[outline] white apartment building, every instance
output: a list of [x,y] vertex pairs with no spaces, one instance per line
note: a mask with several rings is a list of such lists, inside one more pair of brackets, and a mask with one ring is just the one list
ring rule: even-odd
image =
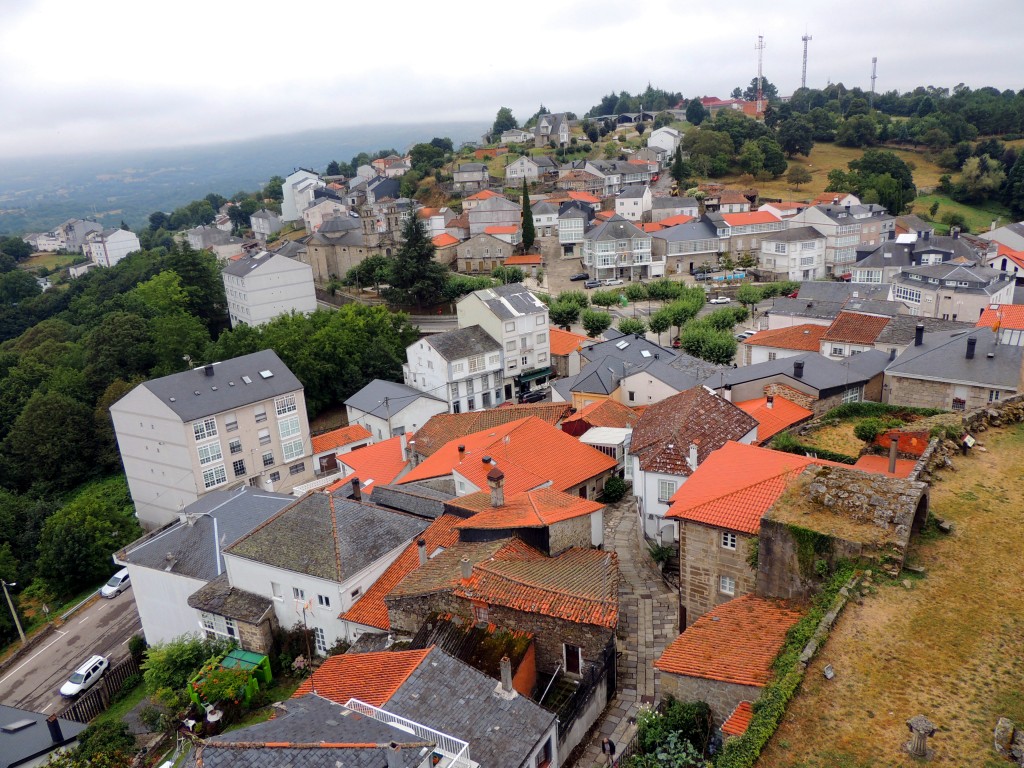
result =
[[622,190],[615,202],[615,213],[628,221],[640,222],[644,220],[644,215],[652,211],[652,197],[650,187],[646,185],[632,185]]
[[110,229],[88,233],[82,246],[84,254],[98,266],[110,267],[116,264],[130,253],[141,250],[141,245],[138,237],[132,232],[120,229]]
[[478,325],[499,344],[502,354],[504,400],[508,400],[546,382],[552,374],[547,306],[519,282],[474,292],[462,298],[457,305],[457,313],[460,329]]
[[425,337],[407,348],[407,363],[402,366],[405,384],[422,392],[446,400],[450,413],[458,413],[496,406],[503,402],[502,385],[503,358],[501,345],[477,324],[457,330]]
[[313,201],[315,189],[326,188],[326,184],[317,173],[304,169],[298,169],[287,177],[282,187],[281,219],[285,222],[298,221],[301,217],[302,211]]
[[282,255],[262,251],[252,256],[245,256],[225,264],[222,274],[232,328],[244,324],[255,326],[263,324],[281,315],[293,312],[307,314],[314,312],[317,307],[312,269],[310,265]]
[[284,492],[312,477],[310,436],[302,385],[272,350],[263,351],[152,380],[138,386],[110,407],[119,450],[138,518],[145,528],[153,529],[175,520],[181,510],[210,491],[248,484],[267,491]]
[[652,237],[620,216],[616,215],[596,226],[584,235],[582,260],[593,278],[622,278],[632,280],[664,277],[665,271],[665,257],[652,255]]
[[758,266],[761,271],[763,279],[777,281],[797,281],[820,280],[825,279],[825,248],[826,238],[815,227],[797,227],[765,236],[761,243],[761,248],[758,257]]

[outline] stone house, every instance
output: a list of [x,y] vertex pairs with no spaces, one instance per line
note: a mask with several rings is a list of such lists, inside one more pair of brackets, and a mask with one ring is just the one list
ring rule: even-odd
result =
[[480,274],[489,275],[494,269],[503,266],[505,259],[515,251],[513,245],[491,234],[483,232],[455,246],[457,271],[466,274]]
[[456,192],[475,192],[486,188],[489,184],[489,175],[488,166],[483,163],[462,163],[454,173],[454,188]]
[[485,232],[490,226],[513,226],[517,227],[521,224],[522,210],[519,204],[499,196],[494,196],[486,199],[475,205],[468,213],[470,236],[475,236]]

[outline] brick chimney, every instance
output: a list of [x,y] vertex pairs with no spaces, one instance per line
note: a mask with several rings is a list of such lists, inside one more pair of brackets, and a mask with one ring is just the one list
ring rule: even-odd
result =
[[504,506],[505,502],[503,489],[504,483],[504,474],[499,468],[495,467],[488,472],[487,476],[487,480],[490,490],[492,507],[497,508]]
[[362,500],[360,482],[358,477],[354,477],[351,481],[351,498],[357,502]]

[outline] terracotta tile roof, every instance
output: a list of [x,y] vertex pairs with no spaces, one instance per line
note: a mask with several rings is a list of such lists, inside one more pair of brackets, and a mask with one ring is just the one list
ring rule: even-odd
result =
[[468,229],[470,225],[467,212],[450,220],[446,226],[446,228],[451,228]]
[[674,216],[663,219],[659,222],[661,224],[666,228],[680,225],[688,223],[694,220],[693,216],[683,214],[679,214]]
[[823,341],[836,341],[861,344],[873,344],[884,328],[888,325],[892,318],[885,316],[878,316],[852,312],[842,311],[821,337]]
[[855,469],[874,474],[879,474],[891,477],[905,478],[909,476],[916,466],[916,461],[907,459],[897,459],[895,473],[888,472],[889,460],[887,455],[869,455],[861,456],[853,466]]
[[751,211],[741,213],[723,214],[723,217],[730,226],[741,226],[779,222],[781,220],[777,216],[768,211]]
[[340,704],[345,704],[350,698],[357,698],[376,707],[382,707],[410,676],[430,652],[430,648],[418,650],[373,652],[358,654],[342,654],[328,657],[309,679],[303,682],[291,698],[297,698],[315,690],[317,694]]
[[762,346],[775,348],[819,352],[821,340],[828,328],[824,326],[809,324],[803,324],[784,328],[760,331],[741,343],[752,346]]
[[801,617],[801,613],[788,607],[784,603],[746,594],[718,606],[700,618],[673,641],[655,663],[656,668],[672,674],[709,679],[741,685],[764,687],[771,679],[771,666],[785,641],[786,633]]
[[749,199],[739,191],[724,189],[719,193],[719,200],[721,204],[736,204],[749,203]]
[[688,462],[690,444],[696,445],[698,467],[716,450],[731,440],[740,440],[757,426],[757,421],[730,402],[710,392],[702,386],[697,386],[649,406],[633,429],[630,453],[638,456],[640,470],[689,476],[692,472]]
[[417,210],[416,214],[418,218],[424,219],[428,219],[435,215],[439,215],[440,209],[431,207],[424,207]]
[[514,234],[519,230],[518,226],[512,225],[493,225],[485,227],[484,232],[488,234]]
[[599,211],[595,216],[596,219],[607,221],[616,215],[614,211]]
[[784,492],[790,481],[810,465],[846,466],[823,460],[730,442],[709,456],[671,498],[666,518],[689,521],[750,534],[758,533],[762,516]]
[[460,580],[455,589],[455,595],[523,612],[540,614],[573,622],[613,628],[617,625],[619,570],[616,553],[589,549],[571,549],[555,557],[548,557],[523,545],[526,551],[509,551],[502,556],[475,563],[470,580]]
[[448,505],[466,510],[472,514],[470,518],[459,522],[456,526],[459,530],[487,529],[542,528],[566,520],[590,515],[604,508],[603,504],[549,488],[545,488],[507,496],[502,507],[492,507],[489,489],[448,501]]
[[574,421],[584,421],[592,427],[626,428],[635,426],[640,418],[640,412],[616,401],[608,399],[595,402],[581,409],[576,413],[566,418],[563,425]]
[[876,436],[874,445],[881,447],[888,451],[891,445],[892,438],[896,437],[898,441],[898,453],[919,457],[924,453],[931,439],[929,430],[905,430],[894,428],[881,433]]
[[[1024,251],[1015,250],[1008,247],[1001,243],[997,243],[998,252],[998,256],[1006,258],[1021,268],[1024,268]],[[997,269],[994,261],[989,264]]]
[[422,456],[429,456],[451,441],[463,436],[530,416],[536,417],[552,425],[556,425],[571,412],[571,403],[538,403],[536,404],[509,404],[499,408],[476,412],[457,414],[439,414],[430,418],[414,436],[416,452]]
[[[565,490],[610,470],[617,465],[615,459],[579,441],[536,417],[527,417],[498,427],[477,432],[451,441],[422,462],[402,479],[402,483],[449,475],[455,470],[481,490],[487,488],[486,476],[495,464],[484,464],[482,459],[489,456],[505,474],[506,494],[514,494],[549,483],[555,490]],[[460,456],[458,445],[464,446],[465,450]]]
[[543,262],[542,256],[535,254],[516,254],[506,258],[503,263],[507,266],[540,266]]
[[994,327],[998,324],[1001,328],[1019,330],[1024,329],[1024,305],[1005,305],[991,305],[983,310],[981,316],[977,322],[975,327]]
[[549,325],[549,333],[550,355],[566,356],[577,350],[582,345],[591,341],[586,335],[574,333]]
[[751,702],[747,701],[741,701],[722,725],[721,730],[723,734],[733,736],[743,735],[747,729],[753,716],[753,712]]
[[[386,604],[384,600],[385,596],[412,571],[419,567],[419,551],[417,542],[412,542],[348,611],[341,614],[339,619],[384,630],[390,630],[390,623]],[[458,541],[457,524],[463,520],[455,515],[445,514],[433,521],[420,536],[426,543],[428,557],[432,557],[441,549],[447,549]]]
[[516,537],[484,542],[470,542],[458,541],[432,558],[425,564],[412,570],[391,589],[385,599],[427,595],[447,590],[451,591],[462,581],[461,560],[465,558],[474,564],[494,557],[510,557],[518,553],[523,556],[542,555]]
[[598,197],[590,193],[579,191],[568,191],[568,197],[573,200],[594,204],[598,204],[602,201]]
[[659,222],[645,222],[640,224],[640,228],[645,232],[656,232],[669,226]]
[[456,245],[460,242],[456,237],[446,232],[444,232],[432,238],[432,242],[435,247],[441,248]]
[[478,200],[482,201],[488,199],[496,197],[503,197],[505,196],[490,190],[482,190],[464,199],[474,201]]
[[825,192],[820,194],[809,202],[811,206],[820,205],[828,205],[832,204],[834,200],[841,199],[851,193],[841,192]]
[[361,425],[357,424],[339,428],[329,432],[318,435],[312,437],[312,453],[317,454],[344,446],[357,441],[372,438],[372,434]]
[[354,473],[336,482],[327,489],[331,491],[341,487],[356,477],[360,480],[364,494],[370,494],[375,484],[391,484],[406,466],[401,444],[401,437],[394,437],[387,440],[339,456],[338,461],[351,469]]
[[755,418],[758,422],[757,444],[765,444],[772,436],[789,427],[811,418],[814,412],[776,394],[773,398],[773,407],[769,408],[767,404],[767,397],[758,398],[736,403],[738,407]]

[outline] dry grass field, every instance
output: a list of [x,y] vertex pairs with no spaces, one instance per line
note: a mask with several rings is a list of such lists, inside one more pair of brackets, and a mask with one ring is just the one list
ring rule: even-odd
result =
[[[757,764],[759,768],[902,768],[919,764],[901,749],[908,738],[907,719],[922,713],[939,727],[930,745],[936,752],[929,766],[995,768],[1007,765],[992,750],[992,731],[1000,715],[1024,724],[1024,593],[1020,565],[1024,560],[1024,490],[1018,482],[1024,472],[1024,424],[980,434],[984,449],[955,459],[956,471],[943,472],[931,488],[931,513],[955,523],[952,536],[930,533],[911,547],[910,560],[927,568],[926,577],[914,579],[910,590],[897,583],[881,585],[860,604],[850,602],[809,671],[783,722]],[[826,663],[834,666],[836,677],[828,682],[821,673]]]

